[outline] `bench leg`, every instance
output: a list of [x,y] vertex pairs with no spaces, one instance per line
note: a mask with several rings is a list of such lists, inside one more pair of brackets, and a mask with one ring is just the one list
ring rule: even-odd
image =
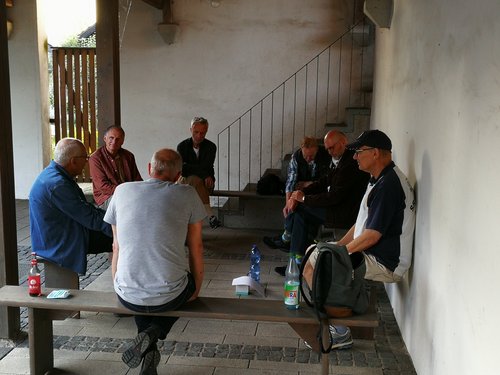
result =
[[[309,344],[314,352],[320,353],[321,359],[322,371],[322,375],[329,375],[329,354],[322,354],[317,338],[317,334],[319,329],[319,323],[315,324],[305,324],[289,323],[292,329],[305,341]],[[323,326],[323,335],[324,345],[326,348],[329,344],[329,328],[327,320]]]
[[53,334],[52,319],[50,315],[50,310],[28,308],[29,328],[29,344],[30,366],[30,375],[43,375],[52,370],[54,366],[53,345]]

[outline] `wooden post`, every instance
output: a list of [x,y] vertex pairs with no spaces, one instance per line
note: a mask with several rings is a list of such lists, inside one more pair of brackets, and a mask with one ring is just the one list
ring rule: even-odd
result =
[[120,101],[120,80],[119,57],[119,11],[118,0],[96,0],[96,13],[97,18],[96,27],[97,78],[97,97],[98,117],[97,121],[98,135],[98,146],[102,145],[102,141],[104,131],[108,126],[113,125],[121,126]]
[[[18,274],[17,243],[15,201],[12,131],[10,87],[8,49],[6,19],[6,3],[2,0],[0,4],[0,126],[0,242],[0,287],[7,284],[18,285],[19,276]],[[20,329],[20,321],[19,308],[9,308],[2,306],[0,310],[0,338],[14,338]]]

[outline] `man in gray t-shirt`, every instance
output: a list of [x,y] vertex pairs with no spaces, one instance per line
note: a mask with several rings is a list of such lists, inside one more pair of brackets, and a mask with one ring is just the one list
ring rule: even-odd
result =
[[[145,181],[123,183],[116,188],[105,216],[104,220],[113,226],[113,249],[112,272],[115,290],[121,303],[126,307],[136,312],[154,312],[174,310],[184,303],[197,297],[201,287],[204,272],[202,234],[202,221],[206,215],[203,205],[194,188],[188,185],[175,184],[182,167],[182,159],[178,153],[169,149],[162,149],[155,153],[148,167],[151,178]],[[141,374],[156,373],[156,368],[160,360],[160,354],[155,343],[160,339],[164,339],[177,319],[176,317],[167,317],[136,315],[135,320],[138,330],[138,334],[131,347],[123,353],[122,360],[130,367],[136,367],[142,362]],[[184,249],[187,242],[188,256]]]

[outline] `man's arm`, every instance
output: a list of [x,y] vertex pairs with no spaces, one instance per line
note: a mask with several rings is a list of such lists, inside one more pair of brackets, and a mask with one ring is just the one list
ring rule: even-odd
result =
[[99,191],[102,195],[107,197],[112,196],[117,185],[118,184],[113,183],[106,173],[106,172],[101,160],[96,155],[92,155],[89,160],[90,174],[92,178],[93,185],[95,190]]
[[380,239],[382,235],[381,233],[375,230],[371,229],[365,229],[361,234],[361,235],[347,243],[346,247],[349,254],[356,252],[360,252],[370,248],[377,243]]
[[201,221],[188,225],[187,241],[187,245],[189,249],[189,261],[190,271],[193,276],[195,281],[196,289],[189,301],[196,299],[200,291],[204,275],[203,247],[202,238],[202,221]]
[[119,253],[119,247],[117,235],[117,230],[116,225],[112,225],[113,239],[112,250],[113,248],[112,261],[112,280],[114,281],[117,268],[118,257]]
[[82,199],[81,195],[83,195],[77,186],[72,186],[68,183],[57,187],[53,190],[50,197],[51,203],[67,216],[87,228],[92,230],[101,231],[111,237],[112,235],[111,228],[109,224],[103,221],[105,212]]

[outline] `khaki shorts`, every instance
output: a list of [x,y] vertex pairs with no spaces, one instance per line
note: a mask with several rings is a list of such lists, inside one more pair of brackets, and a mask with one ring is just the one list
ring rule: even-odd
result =
[[[398,282],[403,278],[400,276],[395,274],[383,265],[379,263],[373,255],[367,254],[363,252],[363,255],[365,259],[366,268],[365,279],[376,281],[379,281],[387,283],[393,283]],[[308,260],[308,261],[313,268],[314,269],[317,259],[319,253],[319,249],[315,248],[316,245],[312,245],[306,250],[306,254],[311,251],[313,251]],[[334,241],[329,243],[335,243]]]

